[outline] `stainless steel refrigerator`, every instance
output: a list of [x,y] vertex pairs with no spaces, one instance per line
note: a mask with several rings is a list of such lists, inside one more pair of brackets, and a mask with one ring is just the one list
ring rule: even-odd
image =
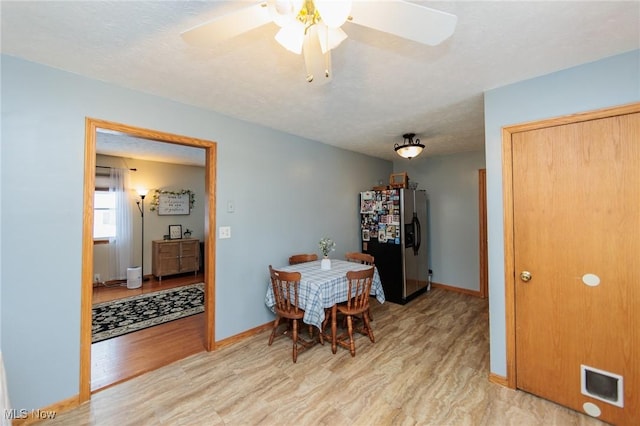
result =
[[366,191],[360,193],[361,237],[362,251],[374,256],[387,300],[394,303],[405,304],[428,289],[428,281],[429,267],[428,262],[427,195],[425,190],[390,189],[378,191]]

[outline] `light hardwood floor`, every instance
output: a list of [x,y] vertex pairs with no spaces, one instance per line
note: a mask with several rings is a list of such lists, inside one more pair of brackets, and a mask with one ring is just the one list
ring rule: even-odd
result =
[[[204,313],[192,316],[92,344],[91,351],[91,390],[96,391],[156,369],[205,350],[205,340]],[[144,282],[141,288],[128,290],[126,286],[95,287],[93,291],[93,304],[186,285],[203,281],[203,275],[186,274],[178,276],[163,278],[162,282],[153,278]]]
[[269,348],[267,331],[212,352],[201,352],[94,394],[91,401],[45,422],[50,425],[349,425],[603,425],[599,421],[524,392],[511,390],[489,382],[488,301],[440,289],[434,289],[404,306],[372,301],[373,327],[377,343],[372,344],[364,335],[357,338],[355,358],[341,347],[334,356],[329,345],[318,345],[300,354],[295,365],[291,359],[291,340],[279,338]]

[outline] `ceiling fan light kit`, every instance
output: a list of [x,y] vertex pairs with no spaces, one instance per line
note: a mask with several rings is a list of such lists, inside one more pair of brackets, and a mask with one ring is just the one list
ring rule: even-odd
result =
[[404,158],[410,159],[417,156],[422,152],[425,147],[425,145],[420,142],[420,139],[414,139],[416,133],[405,133],[403,136],[404,142],[401,144],[396,143],[394,147],[397,154]]
[[337,27],[329,27],[325,25],[320,24],[315,26],[317,30],[318,37],[323,53],[326,53],[330,50],[334,49],[344,41],[348,36],[341,28]]
[[317,0],[306,3],[315,3],[315,6],[326,25],[333,28],[338,28],[344,24],[350,15],[352,7],[352,0]]
[[275,36],[276,41],[286,49],[296,54],[301,54],[302,52],[305,35],[305,30],[304,25],[302,22],[295,20],[288,25],[282,27]]
[[281,0],[270,0],[266,3],[262,3],[262,7],[267,7],[270,15],[273,20],[278,26],[283,27],[287,26],[291,21],[295,20],[304,3],[304,0],[289,0],[285,1]]
[[[341,27],[347,20],[355,24],[391,34],[427,45],[437,45],[451,36],[455,29],[457,17],[451,14],[401,0],[372,1],[356,0],[268,0],[214,19],[184,32],[181,35],[186,42],[195,46],[211,47],[218,43],[274,21],[280,28],[274,39],[287,50],[297,54],[304,54],[307,71],[307,81],[327,81],[332,77],[330,51],[340,45],[348,37]],[[313,78],[319,75],[324,75],[324,79]]]
[[318,27],[314,26],[309,28],[304,38],[303,53],[306,70],[306,79],[309,83],[313,82],[316,76],[323,76],[326,83],[332,78],[331,65],[331,59],[330,52],[323,53],[319,39],[317,36]]
[[304,55],[307,82],[313,82],[316,76],[323,76],[327,82],[331,77],[331,60],[329,51],[335,48],[348,37],[340,27],[348,18],[351,7],[351,0],[332,1],[322,0],[269,0],[268,5],[272,15],[277,16],[274,20],[281,28],[274,38],[286,49],[294,53]]

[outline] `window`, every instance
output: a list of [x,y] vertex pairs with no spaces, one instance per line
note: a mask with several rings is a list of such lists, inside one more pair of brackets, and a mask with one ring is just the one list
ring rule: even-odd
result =
[[115,198],[115,192],[103,191],[96,190],[94,198],[94,228],[93,235],[94,239],[106,239],[116,236],[116,216],[115,209],[116,205]]

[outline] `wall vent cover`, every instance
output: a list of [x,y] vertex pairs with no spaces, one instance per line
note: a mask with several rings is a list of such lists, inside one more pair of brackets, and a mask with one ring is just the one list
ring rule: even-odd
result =
[[593,398],[619,407],[623,407],[623,377],[620,375],[591,367],[585,365],[581,365],[581,393]]

